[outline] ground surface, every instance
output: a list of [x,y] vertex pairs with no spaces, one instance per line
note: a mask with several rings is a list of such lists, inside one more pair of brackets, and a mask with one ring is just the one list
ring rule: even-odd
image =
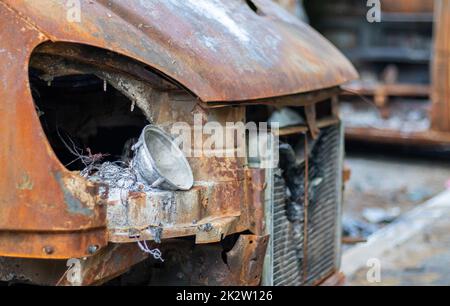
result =
[[381,207],[386,208],[399,207],[403,213],[409,210],[441,192],[446,189],[447,182],[450,181],[450,162],[429,157],[413,157],[406,155],[397,154],[393,156],[380,155],[380,154],[367,152],[363,153],[348,153],[345,165],[351,169],[351,178],[346,187],[344,210],[346,214],[356,217],[360,216],[363,209],[369,207]]
[[[348,218],[365,222],[362,212],[368,207],[379,207],[387,209],[397,206],[403,214],[415,209],[427,200],[436,196],[448,188],[450,176],[450,162],[430,157],[411,157],[407,155],[395,155],[390,157],[370,152],[348,154],[346,164],[352,171],[351,179],[347,184],[344,208],[344,215]],[[438,218],[410,238],[379,255],[382,265],[382,281],[376,285],[450,285],[450,208],[447,214]],[[367,281],[367,267],[363,267],[351,275],[347,275],[348,285],[370,285]],[[347,245],[344,249],[344,256],[352,247]],[[391,225],[378,225],[379,228],[387,227]]]
[[381,266],[380,283],[369,283],[367,279],[368,267],[363,267],[357,270],[353,275],[347,276],[347,285],[372,285],[391,286],[442,285],[446,286],[450,285],[450,234],[449,215],[439,219],[426,229],[405,242],[383,253],[379,258]]

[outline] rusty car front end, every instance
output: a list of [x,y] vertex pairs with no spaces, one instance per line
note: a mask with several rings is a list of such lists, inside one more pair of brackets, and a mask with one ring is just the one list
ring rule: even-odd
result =
[[[340,85],[357,77],[357,73],[344,56],[319,34],[269,0],[134,1],[132,5],[117,1],[81,1],[80,20],[69,20],[65,1],[0,0],[0,140],[0,277],[1,281],[53,285],[85,285],[102,284],[113,279],[127,283],[126,272],[134,267],[151,273],[144,278],[152,284],[227,285],[318,285],[339,270],[340,214],[342,183],[343,136],[337,108]],[[233,145],[231,154],[219,157],[204,153],[188,157],[195,183],[189,190],[140,189],[125,191],[111,182],[89,179],[85,167],[122,158],[128,154],[126,145],[149,123],[171,135],[175,123],[183,122],[195,135],[199,119],[201,126],[211,122],[224,126],[229,122],[267,122],[274,113],[288,107],[303,120],[268,132],[268,139],[279,138],[283,144],[300,145],[305,157],[294,167],[288,163],[268,169],[261,166],[260,160],[234,154],[243,148],[238,144]],[[290,195],[285,192],[289,188],[299,194],[291,201],[299,212],[293,217],[286,212]],[[147,257],[157,248],[159,252],[155,259]],[[200,149],[193,140],[192,151]],[[252,145],[248,138],[243,150]],[[200,135],[200,148],[204,140]]]

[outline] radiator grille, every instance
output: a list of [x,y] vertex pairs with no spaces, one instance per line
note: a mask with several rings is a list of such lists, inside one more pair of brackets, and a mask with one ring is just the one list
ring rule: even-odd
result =
[[273,223],[273,279],[274,285],[280,286],[289,285],[301,285],[303,272],[301,261],[303,254],[303,229],[300,225],[289,222],[286,215],[286,189],[284,179],[276,173],[274,182]]
[[[332,126],[322,130],[309,159],[309,182],[322,181],[319,185],[312,189],[309,199],[307,226],[307,236],[305,240],[304,234],[305,222],[304,217],[299,221],[293,223],[288,220],[286,213],[286,190],[284,178],[276,174],[274,179],[273,218],[273,284],[278,286],[289,285],[314,285],[335,271],[338,266],[340,242],[339,227],[341,196],[341,188],[342,140],[340,126]],[[307,242],[306,257],[304,255],[304,246]],[[303,164],[300,173],[305,173]],[[304,181],[304,174],[301,181]]]

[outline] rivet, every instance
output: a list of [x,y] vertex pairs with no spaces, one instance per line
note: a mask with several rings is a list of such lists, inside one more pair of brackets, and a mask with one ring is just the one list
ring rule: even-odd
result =
[[44,252],[48,255],[50,255],[54,253],[54,248],[51,246],[45,246],[43,249]]

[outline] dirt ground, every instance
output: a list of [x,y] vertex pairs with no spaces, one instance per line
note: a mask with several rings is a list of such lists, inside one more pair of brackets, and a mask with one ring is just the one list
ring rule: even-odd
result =
[[358,218],[365,207],[379,207],[386,208],[399,207],[403,213],[422,203],[445,190],[450,182],[450,161],[436,159],[431,157],[413,157],[406,155],[398,155],[390,156],[367,152],[363,153],[348,153],[345,163],[347,167],[351,169],[351,179],[346,185],[345,199],[344,204],[344,214]]
[[[347,183],[345,195],[344,210],[344,218],[369,223],[363,216],[364,209],[378,207],[385,209],[398,207],[402,214],[413,209],[449,188],[450,172],[450,161],[428,157],[413,157],[406,155],[387,156],[369,152],[347,154],[346,166],[350,168],[352,172],[351,180]],[[450,210],[449,215],[438,220],[417,235],[382,255],[383,264],[382,281],[376,285],[450,285]],[[347,275],[347,285],[370,285],[367,281],[367,268],[364,267],[352,275]],[[344,248],[344,252],[348,251],[352,246],[347,244]],[[381,228],[390,225],[384,224],[376,227]]]

